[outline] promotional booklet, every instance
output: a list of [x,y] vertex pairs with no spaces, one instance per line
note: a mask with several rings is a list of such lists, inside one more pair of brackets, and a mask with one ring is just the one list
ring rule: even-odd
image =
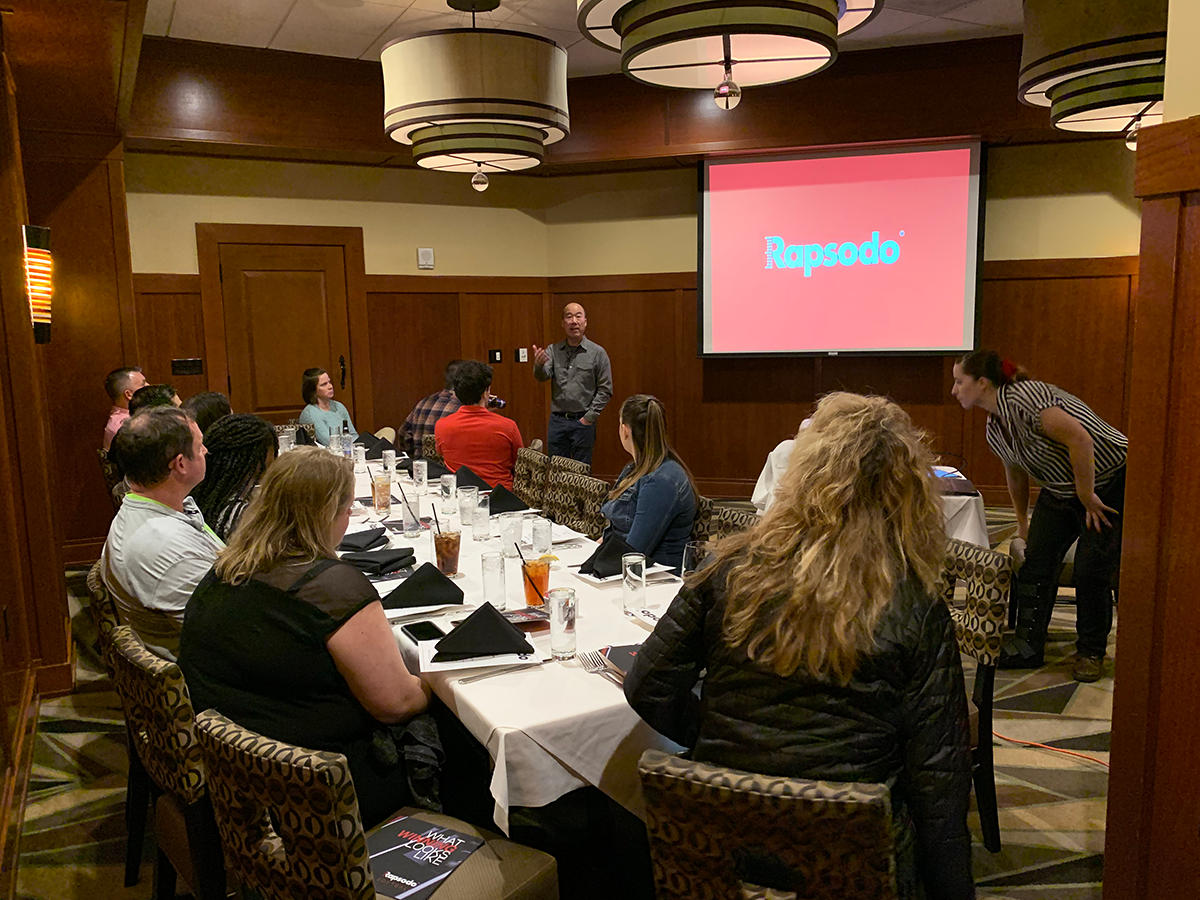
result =
[[433,894],[454,869],[484,843],[483,838],[459,833],[412,817],[400,816],[383,826],[366,840],[376,891],[383,896],[407,900],[423,900]]

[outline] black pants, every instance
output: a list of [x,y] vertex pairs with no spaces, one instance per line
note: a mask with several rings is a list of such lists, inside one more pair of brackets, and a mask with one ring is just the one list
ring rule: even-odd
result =
[[[1080,655],[1100,657],[1105,655],[1112,624],[1113,596],[1120,560],[1125,473],[1123,468],[1118,475],[1097,493],[1105,505],[1118,511],[1118,515],[1106,514],[1113,526],[1097,532],[1086,527],[1086,510],[1077,497],[1062,499],[1042,490],[1031,516],[1025,560],[1017,578],[1024,584],[1042,585],[1049,597],[1055,596],[1058,575],[1064,558],[1072,543],[1078,538],[1074,564],[1077,613],[1077,651]],[[1053,605],[1047,602],[1045,612],[1047,620]]]
[[548,436],[548,445],[550,454],[568,457],[590,465],[591,463],[596,431],[595,424],[585,425],[578,420],[552,414],[549,421]]

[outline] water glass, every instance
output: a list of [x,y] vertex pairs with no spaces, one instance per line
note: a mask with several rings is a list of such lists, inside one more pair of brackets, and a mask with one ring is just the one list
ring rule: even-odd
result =
[[390,514],[391,502],[391,481],[386,473],[377,473],[372,480],[372,486],[373,506],[374,512],[382,518],[386,518]]
[[490,604],[498,610],[504,611],[506,606],[505,560],[503,555],[495,550],[481,554],[483,593],[484,601]]
[[475,541],[486,541],[491,539],[490,510],[490,493],[480,492],[477,496],[477,504],[475,508],[473,521]]
[[554,659],[560,661],[573,659],[576,654],[576,591],[571,588],[554,588],[547,593],[546,600],[549,610],[551,633],[551,654]]
[[366,458],[366,447],[357,444],[353,449],[354,470],[356,474],[367,473]]
[[296,428],[292,425],[284,427],[278,434],[279,452],[281,454],[295,448],[295,440]]
[[342,437],[342,451],[345,458],[349,459],[353,459],[354,439],[352,435],[348,432],[343,432]]
[[414,538],[419,536],[422,528],[420,520],[420,496],[409,494],[406,500],[401,500],[402,517],[404,536],[410,538]]
[[384,450],[382,453],[382,460],[383,468],[389,478],[394,480],[396,469],[396,454],[395,450]]
[[342,434],[334,432],[330,434],[327,449],[331,454],[340,456],[343,453],[342,448]]
[[412,467],[412,474],[415,491],[419,494],[424,494],[427,490],[427,461],[423,460],[414,460]]
[[685,544],[682,557],[681,574],[684,575],[696,571],[703,566],[707,552],[707,543],[703,541],[690,541]]
[[516,557],[520,555],[518,546],[523,537],[524,519],[520,514],[512,513],[506,513],[500,516],[500,533],[503,555],[507,557]]
[[478,496],[478,486],[463,485],[458,487],[456,492],[458,500],[460,523],[463,528],[473,525]]
[[646,580],[645,576],[646,562],[645,555],[640,553],[631,553],[622,556],[623,589],[623,610],[628,613],[644,608],[646,604]]
[[449,474],[440,476],[441,510],[444,515],[450,515],[455,511],[456,493],[456,475],[452,474]]
[[543,556],[551,553],[552,543],[552,523],[546,518],[539,516],[532,520],[532,548],[534,556]]

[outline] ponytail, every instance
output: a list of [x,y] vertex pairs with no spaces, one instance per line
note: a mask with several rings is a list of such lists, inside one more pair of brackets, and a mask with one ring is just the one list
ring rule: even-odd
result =
[[977,379],[985,376],[997,389],[998,387],[1031,379],[1029,373],[1021,366],[993,351],[987,350],[978,350],[959,358],[958,363],[964,374]]
[[673,460],[683,468],[690,482],[694,484],[691,473],[670,444],[667,436],[664,405],[659,399],[651,395],[638,394],[630,397],[622,404],[619,421],[631,429],[632,441],[634,449],[634,465],[629,474],[620,480],[609,494],[610,499],[617,497],[642,477],[653,472],[667,459]]

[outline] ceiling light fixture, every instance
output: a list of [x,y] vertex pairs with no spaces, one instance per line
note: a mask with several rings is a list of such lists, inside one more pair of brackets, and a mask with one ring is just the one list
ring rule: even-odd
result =
[[1019,85],[1019,98],[1028,105],[1050,106],[1053,126],[1067,131],[1128,133],[1138,123],[1144,125],[1161,123],[1165,67],[1167,12],[1167,0],[1024,0],[1024,34]]
[[596,44],[620,52],[622,69],[631,78],[656,86],[693,89],[716,89],[714,97],[721,108],[731,109],[738,104],[731,89],[785,82],[809,76],[832,64],[837,54],[837,38],[867,23],[883,6],[883,0],[577,0],[579,30]]
[[[544,161],[545,147],[569,134],[566,51],[552,40],[530,33],[475,27],[431,32],[398,39],[386,45],[381,54],[384,83],[384,132],[398,142],[411,145],[415,163],[424,168],[450,172],[475,173],[471,183],[478,191],[486,188],[487,173],[513,172],[534,167]],[[496,10],[500,0],[450,0],[451,9],[474,14]],[[483,188],[474,178],[484,177]]]

